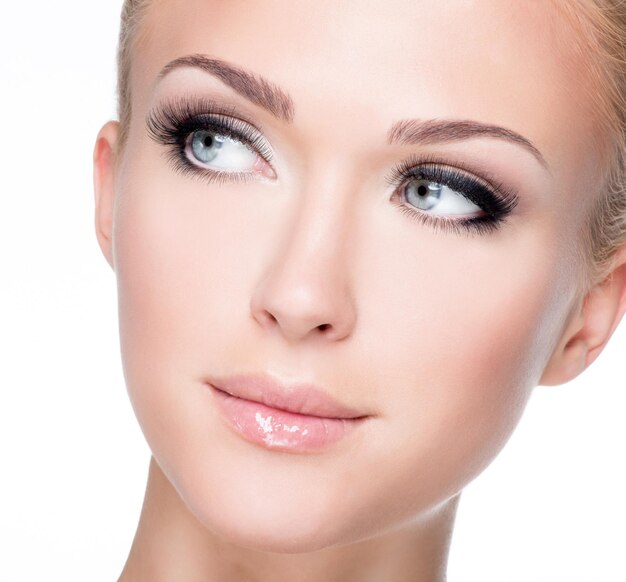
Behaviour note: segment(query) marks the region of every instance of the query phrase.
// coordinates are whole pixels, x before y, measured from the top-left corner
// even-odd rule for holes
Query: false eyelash
[[[487,213],[483,216],[461,219],[457,219],[431,215],[418,209],[399,204],[402,212],[410,218],[439,230],[457,234],[468,233],[487,234],[498,229],[518,204],[519,196],[512,190],[506,187],[492,176],[483,174],[484,178],[478,178],[474,172],[462,163],[451,164],[432,155],[414,155],[394,166],[386,179],[387,183],[398,190],[412,179],[422,179],[442,184],[462,195]]]
[[[219,170],[213,170],[195,164],[189,160],[186,154],[187,141],[190,135],[199,130],[206,130],[218,133],[240,142],[259,155],[269,164],[273,158],[273,152],[256,127],[251,122],[244,120],[235,107],[222,105],[211,99],[204,97],[177,97],[150,111],[145,119],[148,133],[156,142],[168,147],[167,156],[174,166],[175,170],[182,174],[198,175],[210,183],[215,182],[243,182],[256,178],[251,172],[242,172]]]

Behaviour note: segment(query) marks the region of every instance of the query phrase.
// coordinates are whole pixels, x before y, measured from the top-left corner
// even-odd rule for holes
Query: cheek
[[[387,277],[379,280],[371,279],[360,287],[368,289],[370,305],[363,306],[364,328],[380,330],[379,336],[369,335],[361,349],[375,355],[365,363],[368,373],[380,379],[377,397],[385,417],[393,420],[393,427],[372,458],[372,465],[386,474],[386,486],[405,493],[390,497],[398,512],[423,507],[456,493],[492,461],[511,434],[542,371],[561,322],[565,282],[554,267],[558,262],[557,251],[543,244],[544,232],[528,228],[526,233],[460,242],[449,236],[419,234],[419,244],[408,246],[399,242],[395,248],[414,249],[394,257],[371,248],[368,254],[378,262],[368,267],[375,273],[379,265]]]
[[[241,297],[249,288],[249,280],[258,264],[254,252],[254,225],[247,218],[253,214],[245,209],[254,203],[242,185],[210,185],[187,177],[183,179],[162,164],[162,157],[156,156],[138,156],[133,162],[133,170],[121,184],[120,203],[116,209],[115,250],[119,297],[121,336],[129,355],[126,359],[129,366],[137,360],[130,352],[137,350],[158,359],[159,366],[175,365],[192,373],[207,373],[207,359],[213,348],[225,340],[215,330],[226,333],[228,328],[223,324],[241,316]]]
[[[236,206],[248,203],[235,187],[219,187],[219,195],[200,182],[185,183],[177,176],[138,158],[132,173],[121,186],[120,203],[116,208],[114,249],[118,290],[120,333],[123,364],[130,394],[141,423],[152,423],[151,409],[172,410],[180,407],[186,400],[170,387],[190,382],[200,382],[202,375],[211,370],[211,362],[223,346],[233,323],[242,317],[242,294],[248,289],[251,272],[255,267],[255,257],[248,253],[250,234]],[[245,366],[245,358],[237,360]]]

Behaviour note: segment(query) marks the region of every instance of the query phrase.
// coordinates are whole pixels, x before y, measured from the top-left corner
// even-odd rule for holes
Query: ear
[[[93,157],[93,168],[95,203],[95,222],[96,234],[99,245],[109,265],[114,269],[112,237],[113,232],[113,213],[115,197],[115,172],[116,168],[115,159],[116,146],[119,129],[119,123],[115,121],[110,121],[102,127],[97,136]]]
[[[581,305],[571,318],[557,348],[551,357],[539,383],[543,385],[556,385],[564,383],[574,378],[587,368],[599,355],[609,340],[626,311],[626,245],[615,254],[612,269],[607,278],[592,288],[585,297]]]

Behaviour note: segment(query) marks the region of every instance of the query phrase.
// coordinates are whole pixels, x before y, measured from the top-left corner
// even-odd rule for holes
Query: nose
[[[328,340],[338,341],[349,336],[355,324],[356,314],[349,279],[346,218],[336,202],[326,203],[318,200],[315,208],[307,208],[302,204],[291,222],[289,232],[276,249],[252,294],[250,306],[252,316],[264,329],[278,333],[291,342],[314,336]]]

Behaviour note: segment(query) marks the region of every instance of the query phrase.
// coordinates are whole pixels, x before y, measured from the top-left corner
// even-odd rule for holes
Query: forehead
[[[408,117],[468,119],[505,126],[531,139],[557,173],[569,176],[575,168],[590,170],[598,162],[591,153],[595,128],[592,105],[580,87],[585,83],[582,67],[576,67],[574,32],[553,7],[552,0],[530,0],[526,2],[503,2],[499,0],[391,0],[383,3],[358,0],[320,0],[313,2],[302,0],[154,0],[145,18],[146,41],[136,53],[131,81],[136,98],[148,102],[160,69],[167,63],[187,54],[202,53],[224,60],[259,74],[280,86],[294,98],[296,122],[332,132],[340,118],[344,131],[348,124],[362,126],[365,118],[373,126]]]

